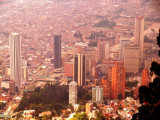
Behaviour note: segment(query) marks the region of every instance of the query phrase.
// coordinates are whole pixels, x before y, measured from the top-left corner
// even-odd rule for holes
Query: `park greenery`
[[[0,110],[2,109],[7,105],[5,103],[1,102],[0,105]]]
[[[102,20],[94,25],[94,27],[104,28],[109,29],[113,29],[113,27],[117,24],[113,21],[109,21],[108,19],[103,19],[105,20]]]
[[[66,85],[60,86],[62,85],[56,84],[53,85],[47,84],[42,88],[39,87],[35,88],[34,92],[30,93],[29,92],[25,92],[22,99],[21,100],[19,105],[16,109],[15,111],[21,111],[25,110],[32,109],[36,111],[34,115],[34,116],[38,116],[38,114],[44,111],[48,111],[48,110],[52,112],[52,116],[60,116],[63,109],[64,110],[68,108],[71,108],[71,105],[69,105],[69,87]],[[83,105],[90,99],[91,99],[91,95],[89,94],[88,93],[84,88],[80,87],[78,89],[78,102]]]

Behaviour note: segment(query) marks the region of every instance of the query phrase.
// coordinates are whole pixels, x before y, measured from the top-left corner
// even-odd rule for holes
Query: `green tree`
[[[102,112],[103,111],[98,111],[100,112],[96,111],[96,120],[105,120],[105,118]]]

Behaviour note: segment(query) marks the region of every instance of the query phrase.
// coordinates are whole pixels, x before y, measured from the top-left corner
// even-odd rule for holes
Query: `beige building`
[[[139,53],[139,46],[133,45],[127,45],[126,47],[125,45],[124,56],[124,65],[126,69],[126,72],[129,73],[137,73],[139,70],[140,63],[139,56],[140,56]]]
[[[134,36],[134,44],[140,46],[139,50],[140,54],[140,67],[142,65],[143,61],[143,55],[144,41],[144,17],[140,16],[139,16],[135,18],[135,29],[134,33],[135,31]]]
[[[73,76],[74,82],[75,80],[78,84],[78,86],[80,86],[85,85],[86,73],[85,57],[85,55],[81,54],[83,53],[78,53],[78,54],[74,56],[74,60],[73,71]]]

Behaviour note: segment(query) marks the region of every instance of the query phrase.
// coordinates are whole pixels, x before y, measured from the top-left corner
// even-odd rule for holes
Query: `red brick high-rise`
[[[68,77],[73,77],[73,62],[65,62],[65,76]]]
[[[142,74],[142,78],[141,85],[146,85],[147,87],[151,79],[151,77],[150,73],[148,69],[143,69]]]
[[[106,78],[102,78],[102,82],[103,92],[103,97],[109,99],[111,98],[111,81],[107,80]]]
[[[122,98],[125,98],[125,71],[126,71],[124,67],[124,63],[122,62],[115,62],[115,63],[114,67],[111,68],[111,72],[109,76],[111,76],[111,98],[114,99],[118,99],[118,96],[122,96]]]

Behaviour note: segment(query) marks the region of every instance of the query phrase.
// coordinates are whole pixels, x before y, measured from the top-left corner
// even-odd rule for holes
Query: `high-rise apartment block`
[[[102,104],[103,102],[103,88],[99,86],[95,86],[97,87],[93,87],[92,90],[92,101],[93,103]]]
[[[69,104],[75,105],[76,103],[77,105],[77,83],[74,81],[73,81],[69,83]]]
[[[21,88],[22,86],[22,79],[21,64],[21,42],[20,35],[16,33],[12,33],[9,37],[10,49],[10,79],[15,81],[15,87]]]
[[[65,76],[68,77],[73,77],[73,62],[65,62]]]
[[[119,59],[122,59],[123,61],[124,57],[124,50],[125,46],[129,44],[130,43],[128,39],[126,38],[121,38],[120,41],[119,56]]]
[[[105,59],[107,59],[107,61],[110,57],[110,48],[109,43],[106,43],[105,46]]]
[[[142,74],[142,78],[141,85],[143,85],[148,86],[149,84],[150,81],[151,83],[151,77],[150,73],[148,69],[143,69]]]
[[[133,45],[127,45],[126,47],[125,45],[124,54],[124,65],[126,69],[126,72],[129,73],[138,73],[139,72],[140,64],[140,60],[139,57],[140,57],[139,53],[140,55],[139,50],[139,46]]]
[[[139,16],[135,18],[135,29],[134,33],[135,31],[134,36],[134,44],[139,46],[140,48],[139,47],[140,59],[140,67],[142,65],[143,61],[143,54],[144,40],[144,17],[140,16]]]
[[[124,63],[122,62],[115,62],[115,63],[114,67],[110,68],[112,69],[111,72],[111,98],[114,99],[118,99],[120,97],[125,98],[125,72]]]
[[[105,43],[103,42],[99,42],[98,45],[98,50],[97,59],[100,64],[104,59],[105,61]]]
[[[74,66],[73,70],[74,74],[73,72],[73,76],[74,82],[75,80],[78,84],[78,86],[86,85],[85,84],[86,72],[85,57],[82,53],[78,53],[78,54],[74,56],[74,63],[73,68]]]
[[[92,70],[95,65],[95,62],[96,54],[94,50],[86,50],[82,53],[84,53],[86,60],[86,76],[91,76],[92,74]]]
[[[102,82],[103,92],[103,97],[109,99],[111,98],[111,81],[108,80],[104,78],[102,78]]]
[[[61,56],[61,35],[57,34],[55,35],[54,36],[54,67],[56,68],[60,68],[62,63]]]

